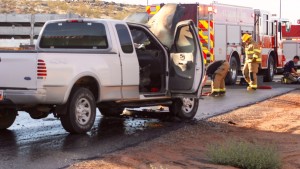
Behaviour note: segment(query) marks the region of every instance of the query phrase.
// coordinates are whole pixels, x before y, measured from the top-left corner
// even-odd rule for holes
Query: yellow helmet
[[[252,36],[246,33],[246,34],[243,35],[241,39],[243,40],[241,41],[245,43],[248,39],[252,37]]]

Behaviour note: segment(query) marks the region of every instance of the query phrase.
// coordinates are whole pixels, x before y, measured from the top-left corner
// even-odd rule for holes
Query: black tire
[[[183,98],[179,99],[175,99],[172,104],[169,108],[171,113],[172,113],[176,116],[183,120],[188,120],[193,119],[197,112],[199,103],[199,99],[197,98]]]
[[[268,60],[268,66],[267,70],[264,71],[264,81],[267,82],[271,82],[273,80],[275,72],[275,64],[274,59],[271,55]]]
[[[121,115],[123,112],[124,110],[125,109],[117,106],[112,107],[114,106],[112,105],[111,107],[105,106],[106,107],[100,106],[98,106],[98,108],[101,114],[102,115],[106,117],[117,117]]]
[[[95,99],[93,95],[90,90],[87,89],[82,87],[80,87],[72,90],[67,106],[67,112],[66,114],[61,116],[60,118],[61,122],[62,125],[65,130],[71,133],[75,133],[79,134],[81,133],[85,133],[91,129],[94,123],[96,115],[96,108]]]
[[[230,62],[230,68],[225,80],[226,85],[232,85],[236,84],[238,74],[239,68],[239,67],[236,57],[231,57]]]
[[[14,122],[16,118],[17,114],[17,113],[16,109],[12,108],[8,108],[10,109],[1,109],[0,112],[0,130],[3,130],[9,128]]]

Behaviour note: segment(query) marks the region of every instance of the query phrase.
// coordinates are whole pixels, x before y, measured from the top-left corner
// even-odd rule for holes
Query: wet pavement
[[[74,163],[84,160],[98,158],[108,153],[128,147],[137,145],[141,142],[149,140],[176,129],[185,124],[183,123],[178,123],[178,124],[164,118],[167,115],[159,113],[155,115],[155,118],[150,116],[114,118],[102,118],[99,111],[97,112],[98,116],[92,130],[84,135],[72,135],[67,133],[62,127],[59,120],[58,120],[52,116],[39,120],[30,119],[30,117],[27,113],[20,112],[14,125],[7,130],[0,133],[0,169],[23,168],[33,168],[37,169],[41,168],[45,169],[60,168],[65,168]]]
[[[201,102],[198,111],[197,115],[194,117],[197,119],[204,119],[225,113],[229,111],[237,109],[237,108],[246,106],[277,96],[282,94],[287,93],[296,89],[300,89],[300,84],[281,84],[279,78],[282,76],[276,76],[274,82],[263,83],[264,86],[271,86],[273,89],[257,89],[256,91],[250,92],[246,90],[246,86],[241,86],[237,85],[233,86],[227,86],[227,92],[225,96],[219,97],[205,97]],[[208,88],[207,88],[206,92],[209,91]]]
[[[158,113],[145,112],[134,114],[129,117],[115,118],[103,118],[97,111],[97,119],[91,131],[84,135],[72,135],[67,133],[62,127],[59,120],[50,115],[46,119],[36,120],[31,119],[29,115],[23,112],[19,112],[19,115],[12,127],[5,131],[0,132],[0,169],[23,168],[48,169],[65,168],[74,163],[90,159],[100,158],[106,154],[129,147],[138,145],[139,143],[150,140],[189,124],[193,124],[193,121],[189,122],[181,122],[171,118],[170,114],[166,111]],[[226,96],[217,98],[207,97],[200,101],[199,109],[195,119],[200,120],[220,114],[279,95],[286,93],[300,87],[300,85],[283,85],[277,82],[263,84],[266,85],[271,85],[274,89],[260,89],[253,93],[245,91],[245,86],[234,86],[227,87],[227,92]]]

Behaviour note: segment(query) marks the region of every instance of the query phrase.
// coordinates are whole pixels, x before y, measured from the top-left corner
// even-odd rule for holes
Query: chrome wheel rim
[[[182,98],[182,108],[183,112],[187,114],[191,112],[193,110],[195,102],[195,99],[193,98]]]
[[[81,125],[86,125],[89,121],[91,117],[91,111],[92,111],[90,102],[85,98],[82,98],[78,100],[76,104],[75,114],[77,122]]]

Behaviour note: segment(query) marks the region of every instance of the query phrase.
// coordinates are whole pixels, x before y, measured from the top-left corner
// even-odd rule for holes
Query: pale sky
[[[281,14],[282,18],[286,18],[293,22],[293,24],[296,24],[297,19],[300,19],[300,2],[299,0],[217,0],[218,3],[229,4],[234,5],[251,7],[264,10],[269,11],[273,13],[276,13],[279,18],[280,5],[280,1],[281,1]],[[138,4],[147,5],[147,1],[149,5],[154,4],[159,4],[163,2],[166,3],[195,3],[197,2],[201,4],[209,4],[214,1],[212,0],[105,0],[108,1],[113,1],[117,3],[121,3]]]

